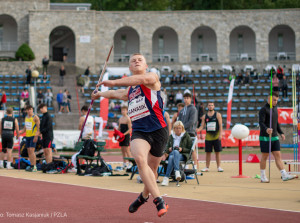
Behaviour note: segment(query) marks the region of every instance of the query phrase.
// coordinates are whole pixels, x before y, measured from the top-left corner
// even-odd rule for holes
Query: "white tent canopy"
[[[300,64],[293,64],[292,67],[292,71],[300,71]]]
[[[212,70],[210,66],[206,65],[205,65],[201,67],[201,71],[204,72],[206,71],[211,72],[211,70]]]
[[[276,66],[272,64],[268,64],[265,68],[266,71],[270,71],[273,67],[275,71],[276,70]]]
[[[118,76],[123,76],[125,73],[128,77],[128,75],[131,75],[131,73],[128,67],[108,67],[106,68],[107,72],[111,75]]]
[[[157,74],[160,79],[160,72],[156,67],[155,69],[154,67],[149,70],[149,71]]]
[[[254,69],[255,68],[251,65],[245,65],[244,69],[245,73],[247,70],[253,71]]]
[[[232,72],[232,67],[229,65],[222,65],[222,70],[225,71],[225,70],[228,71]]]
[[[189,72],[189,74],[192,70],[190,66],[188,65],[182,65],[182,71],[185,72]]]

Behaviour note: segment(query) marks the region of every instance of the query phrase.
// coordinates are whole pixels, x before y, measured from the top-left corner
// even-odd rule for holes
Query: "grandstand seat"
[[[177,108],[176,107],[172,107],[171,110],[173,111],[177,111]]]
[[[217,84],[221,84],[221,80],[215,80],[216,85]]]
[[[183,91],[186,89],[183,85],[182,87],[181,85],[180,90],[184,90]]]
[[[258,86],[257,84],[256,89],[263,89],[263,87],[259,85]]]
[[[217,97],[221,97],[223,95],[221,93],[217,93],[215,94]]]
[[[209,100],[206,99],[201,99],[202,102],[205,103]]]
[[[240,107],[238,108],[242,111],[245,111],[247,109],[244,107]]]
[[[168,86],[164,88],[169,91],[170,89],[171,91],[171,87]]]
[[[244,96],[247,94],[243,93],[239,93],[239,96],[243,97]]]
[[[17,84],[17,81],[13,80],[11,83],[13,84]]]
[[[240,114],[240,118],[246,118],[248,116],[245,114]]]
[[[237,107],[232,107],[231,110],[233,111],[237,111],[238,110]]]
[[[196,90],[201,90],[201,87],[200,86],[196,86],[195,89]]]
[[[270,89],[270,87],[271,86],[268,85],[264,86],[264,89]]]
[[[246,125],[244,126],[250,127],[251,125],[252,124],[247,122],[243,124]]]
[[[255,118],[257,116],[254,114],[248,114],[248,117],[251,118]]]
[[[233,93],[233,96],[236,97],[237,97],[237,93]]]
[[[194,80],[193,83],[195,84],[199,84],[199,81],[198,80]]]
[[[255,98],[251,98],[249,101],[253,103],[257,102],[256,101],[256,99]]]
[[[246,90],[248,88],[245,86],[241,86],[241,89]]]
[[[215,86],[211,86],[210,89],[211,90],[215,91],[216,89],[216,87]]]
[[[207,78],[207,75],[206,74],[202,74],[201,77],[203,78]]]
[[[200,78],[200,76],[201,75],[197,74],[196,73],[195,78]]]
[[[210,84],[213,84],[215,82],[212,80],[208,80],[209,85]]]
[[[169,107],[165,106],[167,107],[164,107],[165,112],[166,111],[169,111]]]
[[[285,102],[289,102],[289,98],[283,98],[284,103]]]
[[[259,111],[261,108],[261,106],[258,106],[256,109]]]
[[[0,81],[0,84],[3,84],[3,81]]]
[[[175,86],[174,85],[173,90],[179,90],[179,87]]]
[[[266,80],[262,79],[258,81],[261,83],[265,83],[265,81]]]
[[[217,89],[220,90],[224,90],[224,86],[217,86]]]
[[[270,94],[267,92],[263,92],[263,96],[268,96]]]
[[[257,79],[253,79],[252,82],[253,83],[258,83],[258,80]]]
[[[226,96],[227,98],[228,94],[227,92],[223,94],[225,95],[223,96]]]
[[[11,88],[8,86],[4,86],[5,91],[6,90],[9,90]]]
[[[10,82],[11,81],[7,80],[6,79],[5,84],[10,84]]]
[[[259,127],[259,123],[255,122],[254,121],[253,126],[257,127],[258,125]]]
[[[253,107],[248,107],[249,112],[250,111],[254,111],[256,109]]]
[[[17,76],[19,77],[17,78],[25,78],[25,75],[21,74]]]
[[[52,87],[51,86],[47,86],[46,89],[52,89]]]
[[[221,74],[216,74],[217,79],[218,78],[221,78]]]
[[[203,86],[202,89],[204,90],[208,90],[208,87],[207,86]]]
[[[248,97],[253,97],[253,93],[249,92],[247,94]]]
[[[251,90],[254,90],[256,88],[253,86],[249,86],[250,91]]]
[[[227,114],[223,114],[225,115],[222,115],[222,118],[227,118]]]
[[[206,93],[200,93],[201,98],[202,97],[205,97],[206,95]]]
[[[18,80],[18,84],[24,84],[24,81],[20,80]]]
[[[257,96],[261,96],[263,95],[259,92],[255,92],[254,95]]]
[[[222,107],[222,110],[225,111],[227,110],[227,107]]]
[[[238,115],[236,114],[231,114],[231,118],[238,118]]]
[[[259,97],[258,102],[260,102],[260,103],[265,101],[265,99],[261,98],[260,99]]]
[[[223,103],[225,101],[222,99],[217,99],[218,104],[219,103]]]
[[[233,98],[233,102],[236,103],[240,103],[240,99],[235,98],[234,100]]]
[[[213,97],[214,95],[214,93],[208,93],[207,96],[209,97]]]
[[[201,80],[201,84],[206,84],[206,80]]]

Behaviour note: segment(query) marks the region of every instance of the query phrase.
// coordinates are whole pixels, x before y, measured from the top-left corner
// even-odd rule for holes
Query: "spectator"
[[[69,91],[67,91],[67,96],[68,100],[67,104],[69,109],[70,114],[71,112],[71,105],[72,97]]]
[[[45,73],[45,71],[47,75],[47,69],[49,64],[49,60],[46,55],[45,55],[43,59],[42,58],[43,71],[41,72]]]
[[[66,75],[66,71],[63,65],[62,65],[59,71],[60,75],[60,86],[64,86],[64,76]]]
[[[30,86],[31,82],[32,72],[31,65],[29,65],[25,72],[26,74],[26,84],[29,84]]]
[[[238,85],[243,83],[243,77],[242,73],[239,73],[237,79],[237,83],[236,84]]]
[[[175,105],[175,96],[173,91],[172,90],[168,97],[168,99],[167,106],[171,105],[171,106]]]
[[[178,120],[182,121],[183,124],[185,129],[187,132],[191,137],[195,137],[196,136],[197,116],[197,110],[193,104],[191,103],[192,101],[192,95],[188,92],[184,94],[184,102],[185,106],[179,113]],[[197,155],[195,151],[193,151],[192,156],[194,163],[194,167],[197,171]]]
[[[283,78],[284,73],[283,68],[279,65],[278,64],[277,71],[277,76],[279,80],[282,80]]]
[[[68,94],[67,96],[68,91],[66,89],[63,94],[62,105],[60,109],[59,114],[63,114],[62,113],[63,110],[69,114],[70,114],[69,108],[68,105]]]
[[[287,83],[286,76],[284,75],[282,80],[280,82],[280,89],[282,92],[282,96],[283,98],[287,98],[288,85]]]
[[[244,82],[243,83],[247,86],[249,86],[250,81],[250,77],[249,72],[246,72],[246,77],[245,75]]]
[[[176,106],[178,103],[182,103],[183,101],[183,96],[181,92],[182,91],[178,91],[176,94],[175,98],[176,102]]]
[[[53,94],[50,89],[47,89],[47,92],[45,94],[45,104],[49,107],[51,107],[52,102],[53,98]]]
[[[41,83],[46,83],[48,81],[48,77],[46,72],[43,72],[43,77],[42,75]]]
[[[198,120],[197,125],[198,129],[201,125],[202,121],[202,119],[201,119],[204,114],[205,108],[204,109],[204,104],[205,103],[201,102],[200,103],[197,107],[198,114],[198,118],[197,118]]]
[[[24,101],[25,103],[29,101],[29,93],[27,88],[24,88],[23,92],[21,93],[21,97]]]
[[[275,69],[273,68],[275,67],[272,67],[269,72],[269,77],[271,77],[271,73],[273,77],[276,73]]]
[[[178,84],[177,75],[174,73],[171,79],[171,85],[174,84]]]
[[[6,92],[4,91],[2,91],[2,93],[1,102],[0,103],[1,103],[0,106],[1,108],[2,106],[3,110],[6,110],[6,106],[7,100]]]
[[[172,118],[172,124],[174,128],[174,124],[177,120],[178,122],[178,117],[179,113],[184,107],[185,105],[182,103],[178,103],[177,106],[177,113],[174,114]]]
[[[89,76],[90,72],[90,68],[89,65],[85,71],[84,76],[84,87],[88,87],[90,82],[90,77]]]
[[[39,90],[37,95],[37,99],[38,105],[42,103],[43,103],[44,97],[44,93],[43,95],[42,90]]]
[[[181,84],[185,84],[186,82],[186,78],[184,73],[181,73],[179,79],[179,83]]]
[[[67,59],[69,48],[65,47],[63,47],[63,61],[66,62],[67,60]]]
[[[62,106],[63,100],[63,95],[62,90],[59,90],[59,93],[58,93],[56,98],[58,106],[58,112],[60,112]]]
[[[26,117],[26,113],[25,108],[26,104],[23,98],[20,100],[20,107],[23,119],[24,118]]]
[[[173,129],[173,133],[169,136],[169,140],[168,140],[166,153],[169,154],[168,163],[166,173],[161,185],[164,186],[168,186],[169,180],[169,178],[174,167],[175,173],[175,179],[179,181],[180,179],[181,181],[181,175],[179,170],[180,161],[188,160],[186,159],[188,158],[192,145],[192,141],[188,133],[185,131],[183,123],[180,121],[175,121]]]
[[[273,90],[274,91],[278,92],[279,90],[279,79],[278,79],[276,74],[275,73],[272,80]]]
[[[165,78],[165,82],[163,83],[167,84],[170,84],[170,78],[168,76]]]

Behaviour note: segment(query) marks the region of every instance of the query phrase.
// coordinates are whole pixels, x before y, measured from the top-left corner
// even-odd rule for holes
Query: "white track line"
[[[162,195],[164,196],[176,199],[182,199],[186,200],[199,201],[221,204],[229,205],[246,207],[264,209],[279,211],[290,212],[296,213],[300,213],[300,211],[287,210],[283,209],[269,208],[261,207],[246,205],[237,204],[222,202],[205,200],[201,200],[186,198],[172,196],[168,196],[167,194]],[[15,177],[11,176],[6,176],[0,175],[0,176],[4,177],[8,177],[17,179],[26,180],[38,181],[50,183],[66,185],[76,186],[89,188],[106,190],[113,191],[130,193],[137,194],[141,193],[139,192],[133,192],[120,190],[104,188],[95,187],[91,186],[81,185],[66,183],[55,182],[44,180],[33,179],[27,178],[26,179],[22,178]]]

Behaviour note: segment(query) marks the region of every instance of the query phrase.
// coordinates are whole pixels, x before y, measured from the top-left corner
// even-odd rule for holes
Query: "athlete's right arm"
[[[109,90],[105,92],[97,91],[99,92],[95,93],[94,92],[91,94],[91,98],[94,100],[99,98],[102,97],[110,99],[118,99],[126,101],[128,100],[128,98],[127,96],[129,88],[125,89],[111,90]]]
[[[19,120],[15,119],[16,132],[16,136],[18,139],[20,135],[19,131],[20,133],[19,129],[19,126],[18,121]]]

